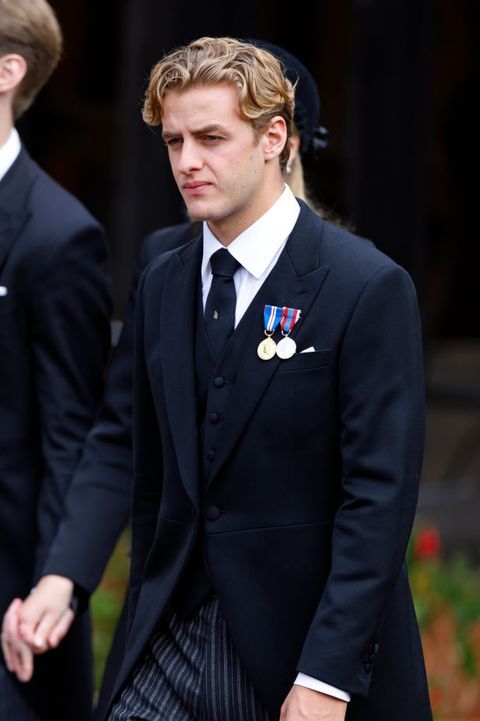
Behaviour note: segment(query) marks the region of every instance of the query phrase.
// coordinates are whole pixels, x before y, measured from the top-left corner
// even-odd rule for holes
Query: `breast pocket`
[[[323,350],[304,353],[297,353],[289,359],[284,360],[279,366],[278,372],[283,373],[306,370],[312,370],[330,365],[331,353],[330,349]]]

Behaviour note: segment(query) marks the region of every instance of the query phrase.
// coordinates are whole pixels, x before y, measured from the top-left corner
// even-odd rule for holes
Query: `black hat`
[[[319,124],[320,108],[320,97],[316,83],[312,75],[302,62],[288,51],[265,40],[251,39],[248,42],[266,50],[277,57],[284,66],[286,75],[293,85],[298,81],[295,93],[295,103],[294,122],[300,137],[300,154],[303,162],[313,160],[317,152],[327,146],[328,130]]]

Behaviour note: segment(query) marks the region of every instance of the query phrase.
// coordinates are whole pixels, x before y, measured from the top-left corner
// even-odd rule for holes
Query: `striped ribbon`
[[[277,306],[269,305],[264,305],[264,328],[267,333],[272,334],[278,326],[281,320],[282,316],[282,308]]]
[[[282,312],[280,324],[281,329],[283,334],[288,334],[299,320],[301,314],[301,310],[287,307],[283,307]]]

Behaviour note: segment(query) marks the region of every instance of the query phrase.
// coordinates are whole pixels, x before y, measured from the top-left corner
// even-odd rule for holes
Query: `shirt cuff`
[[[298,673],[294,684],[306,687],[334,697],[347,702],[351,701],[351,695],[347,692],[325,683],[303,673]]]

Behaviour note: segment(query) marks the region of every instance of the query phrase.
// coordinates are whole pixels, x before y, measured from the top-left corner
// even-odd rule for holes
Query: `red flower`
[[[425,559],[438,557],[441,551],[441,538],[438,530],[434,527],[429,527],[420,532],[414,540],[413,550],[416,558],[421,559]]]

